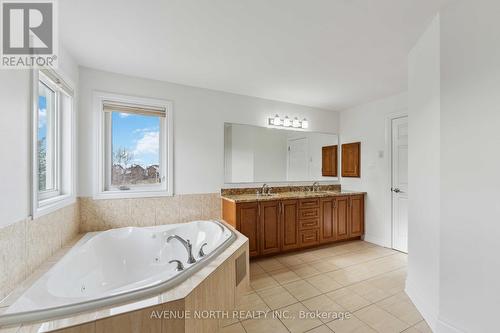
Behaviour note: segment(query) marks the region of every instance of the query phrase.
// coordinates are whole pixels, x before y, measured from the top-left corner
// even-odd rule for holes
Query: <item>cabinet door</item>
[[[354,237],[361,236],[364,232],[364,198],[362,195],[350,196],[350,210],[349,236]]]
[[[342,177],[360,177],[360,141],[355,143],[343,144],[342,147]]]
[[[334,208],[336,203],[334,198],[325,198],[320,200],[320,242],[325,243],[333,241],[336,239],[335,220],[335,212]]]
[[[335,222],[336,240],[340,240],[349,238],[349,196],[343,197],[336,197],[335,201],[336,201],[334,212]]]
[[[298,228],[299,230],[298,221],[298,200],[286,200],[281,202],[281,208],[282,210],[281,215],[282,237],[282,250],[289,250],[299,247]]]
[[[267,254],[276,253],[280,251],[280,201],[271,201],[267,202],[265,201],[260,203],[260,253],[264,255]]]
[[[259,255],[259,206],[257,202],[251,203],[241,203],[237,205],[237,225],[237,230],[247,237],[249,238],[249,255],[253,257]]]
[[[337,149],[338,151],[337,145],[333,145],[335,146],[328,146],[322,147],[322,176],[327,177],[337,177]]]

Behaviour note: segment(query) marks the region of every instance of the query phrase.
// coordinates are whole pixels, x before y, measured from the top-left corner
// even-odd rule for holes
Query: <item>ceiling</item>
[[[434,15],[447,0],[143,0],[65,0],[59,2],[61,39],[80,65],[114,72],[212,89],[334,110],[342,109],[406,90],[407,76],[407,54]]]

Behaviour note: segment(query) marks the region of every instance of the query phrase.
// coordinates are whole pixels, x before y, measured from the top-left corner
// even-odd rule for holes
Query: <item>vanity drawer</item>
[[[309,229],[318,228],[320,227],[319,219],[307,219],[305,220],[299,220],[299,230]]]
[[[299,208],[306,208],[319,207],[320,198],[309,198],[307,199],[303,199],[299,200]]]
[[[308,230],[300,231],[299,234],[300,245],[306,246],[311,245],[319,244],[319,229],[311,229],[313,230]]]
[[[319,208],[308,208],[306,209],[300,209],[299,212],[299,219],[310,219],[319,218],[319,212],[320,212]]]

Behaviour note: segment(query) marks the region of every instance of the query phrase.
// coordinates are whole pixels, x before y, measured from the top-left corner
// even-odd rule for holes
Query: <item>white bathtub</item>
[[[188,223],[141,228],[131,227],[87,234],[56,264],[38,280],[13,304],[0,316],[0,326],[41,320],[73,314],[120,302],[131,301],[158,294],[177,285],[230,245],[235,238],[235,234],[219,221],[195,221]],[[192,242],[192,254],[197,261],[193,264],[188,264],[188,252],[178,239],[166,240],[170,235],[177,235]],[[184,265],[184,270],[178,272],[176,263],[168,263],[172,260],[180,260]],[[199,258],[199,251],[204,242],[208,244],[202,248],[206,255]]]

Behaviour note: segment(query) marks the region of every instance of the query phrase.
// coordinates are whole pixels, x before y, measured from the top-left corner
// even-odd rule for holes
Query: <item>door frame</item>
[[[406,109],[400,111],[388,114],[386,117],[385,135],[386,149],[387,155],[386,159],[387,171],[386,183],[385,190],[386,188],[385,203],[385,211],[386,221],[389,221],[387,226],[390,226],[390,239],[387,243],[391,249],[393,248],[394,224],[393,216],[392,197],[392,193],[391,189],[392,185],[393,164],[392,157],[392,121],[399,118],[408,117],[408,113]]]

